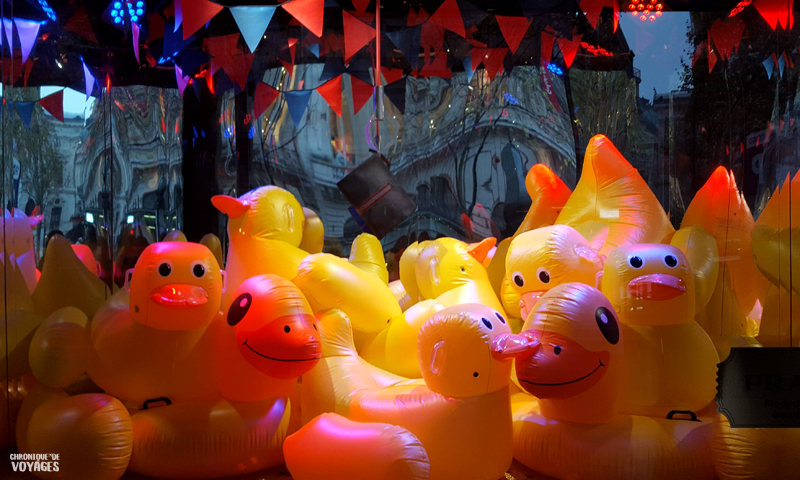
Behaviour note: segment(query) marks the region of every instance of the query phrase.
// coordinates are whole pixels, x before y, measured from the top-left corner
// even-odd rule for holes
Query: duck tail
[[[314,480],[322,478],[333,480],[369,480],[377,478],[389,480],[423,480],[429,478],[430,464],[426,450],[416,436],[402,427],[380,423],[358,423],[336,414],[328,413],[316,417],[297,432],[286,439],[283,448],[286,465],[294,480]]]
[[[351,264],[368,273],[373,274],[382,280],[384,284],[388,284],[388,271],[386,267],[386,262],[381,244],[377,237],[370,234],[362,233],[356,237],[352,245],[349,260]]]

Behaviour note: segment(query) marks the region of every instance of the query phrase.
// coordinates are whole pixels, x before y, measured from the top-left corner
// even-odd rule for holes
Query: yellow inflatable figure
[[[238,198],[221,195],[214,196],[211,201],[217,209],[229,216],[228,231],[229,244],[226,265],[230,290],[235,290],[245,279],[262,274],[274,274],[287,279],[293,279],[301,262],[309,253],[299,248],[304,238],[305,217],[301,206],[291,193],[276,186],[264,186],[247,193]]]
[[[516,300],[522,319],[526,319],[533,306],[543,294],[552,288],[563,283],[578,282],[595,286],[597,274],[602,271],[604,258],[574,229],[566,225],[554,225],[535,229],[516,236],[511,243],[506,260],[509,290],[504,293],[504,304],[511,304]]]
[[[766,347],[795,347],[800,346],[800,321],[795,320],[800,318],[800,294],[789,292],[782,286],[771,285],[766,298],[761,322],[756,339],[760,344]]]
[[[74,245],[71,246],[76,255],[84,265],[87,269],[95,275],[99,275],[100,269],[100,265],[95,258],[93,253],[90,247],[86,245],[82,244]]]
[[[222,245],[220,239],[216,235],[208,233],[202,237],[199,243],[207,247],[211,251],[218,263],[219,268],[224,268],[224,261],[222,249]]]
[[[161,241],[168,242],[188,242],[187,238],[184,233],[179,230],[173,230],[165,235],[164,239]]]
[[[321,219],[313,210],[303,207],[303,211],[305,218],[303,230],[303,239],[298,247],[310,254],[321,253],[324,247],[324,226]]]
[[[711,446],[715,465],[719,480],[765,479],[776,480],[792,480],[798,477],[797,457],[800,452],[800,429],[794,428],[732,428],[727,418],[720,414],[715,414]]]
[[[638,243],[658,243],[675,231],[660,204],[636,169],[632,167],[606,136],[597,134],[590,141],[586,151],[581,177],[574,191],[558,217],[556,223],[572,226],[590,241],[591,246],[607,256],[616,247]]]
[[[305,259],[298,270],[298,275],[293,281],[303,293],[315,313],[324,314],[337,309],[344,311],[353,326],[357,347],[362,356],[373,365],[399,375],[414,377],[420,377],[419,367],[416,361],[417,337],[420,328],[430,315],[445,307],[432,300],[420,302],[403,312],[390,289],[376,276],[361,269],[344,259],[328,254],[315,254]]]
[[[526,189],[531,199],[532,204],[516,233],[515,236],[525,232],[555,223],[558,216],[572,193],[563,181],[545,164],[540,163],[532,166],[526,176]]]
[[[434,300],[438,303],[447,307],[468,303],[480,303],[506,314],[493,288],[482,262],[496,242],[495,238],[488,238],[477,243],[467,244],[456,239],[444,237],[429,242],[419,254],[415,262],[416,283],[421,299]],[[510,319],[512,330],[519,331],[522,323],[517,319]]]
[[[379,278],[383,283],[388,285],[389,276],[382,247],[378,238],[370,234],[360,234],[355,239],[351,247],[351,251],[349,259],[351,263],[364,271],[372,274]]]
[[[387,471],[402,456],[401,466],[430,464],[429,479],[473,479],[486,480],[502,478],[511,463],[511,420],[509,406],[509,381],[513,358],[537,348],[536,343],[511,333],[506,320],[499,312],[484,305],[464,304],[439,311],[425,323],[419,334],[419,362],[424,381],[399,383],[389,387],[374,389],[369,385],[370,373],[360,368],[354,351],[342,352],[343,363],[322,362],[309,373],[317,375],[304,378],[303,396],[316,397],[316,389],[327,391],[335,384],[338,411],[353,421],[338,420],[338,429],[327,429],[325,420],[311,423],[288,440],[284,448],[288,468],[295,478],[363,478],[361,458],[368,455],[367,463],[377,465],[376,471]],[[389,425],[404,427],[403,438],[390,438],[366,451],[358,451],[355,447],[363,444],[363,434],[375,439]],[[345,330],[339,322],[346,321],[346,316],[332,316],[323,320],[323,351],[327,330],[331,328],[338,332]],[[418,448],[409,448],[398,456],[398,446],[415,444],[409,434],[419,440],[428,458],[423,457]],[[323,445],[323,450],[313,450],[311,445]],[[398,478],[409,478],[396,471]],[[339,319],[332,324],[326,321]]]
[[[94,264],[95,271],[90,271],[78,257],[67,239],[60,235],[55,235],[49,241],[44,260],[42,271],[42,276],[32,296],[35,308],[38,314],[45,317],[64,307],[73,306],[83,311],[87,316],[92,317],[111,294],[110,288],[97,276],[97,263]],[[68,278],[65,277],[65,272],[69,272]]]
[[[401,256],[399,263],[399,269],[400,281],[404,288],[405,292],[409,295],[410,301],[410,306],[417,303],[420,299],[420,294],[416,278],[416,260],[421,252],[422,252],[429,242],[425,241],[422,242],[414,242],[406,248]]]
[[[716,287],[720,292],[715,294],[720,301],[708,303],[707,308],[698,312],[698,321],[718,345],[720,355],[730,348],[729,342],[738,343],[737,339],[752,333],[749,323],[741,320],[753,310],[757,302],[763,306],[769,283],[759,271],[753,259],[753,251],[750,238],[754,228],[754,221],[743,195],[739,191],[732,173],[720,166],[713,173],[707,182],[697,193],[687,209],[681,224],[682,228],[695,225],[701,226],[716,239],[720,263],[720,278]],[[726,303],[732,295],[736,299],[735,303]]]
[[[514,458],[529,467],[554,478],[595,480],[615,479],[620,480],[672,480],[677,478],[716,479],[709,447],[711,420],[701,418],[699,422],[617,414],[617,409],[625,368],[624,345],[628,340],[608,299],[592,286],[570,282],[549,290],[536,305],[525,323],[523,335],[541,342],[538,350],[532,354],[518,356],[515,361],[516,372],[521,385],[539,400],[526,393],[517,393],[512,398],[514,441]]]
[[[716,371],[719,358],[710,337],[694,319],[695,295],[693,272],[684,254],[677,247],[661,244],[641,244],[618,248],[607,259],[602,276],[602,291],[607,295],[618,314],[626,340],[624,350],[625,359],[620,412],[630,414],[663,417],[673,410],[697,412],[710,404],[716,395]]]
[[[703,227],[697,225],[681,228],[672,237],[669,243],[683,252],[686,257],[693,272],[695,288],[695,299],[696,313],[706,308],[713,294],[717,284],[719,271],[719,262],[716,241]]]
[[[21,272],[29,293],[33,292],[38,281],[32,231],[43,219],[44,215],[33,215],[29,217],[20,210],[15,208],[10,214],[6,209],[1,223],[0,246],[3,250],[2,258],[4,263],[12,262]]]

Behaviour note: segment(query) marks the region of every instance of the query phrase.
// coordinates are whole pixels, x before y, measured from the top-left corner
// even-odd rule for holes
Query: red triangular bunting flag
[[[695,67],[694,66],[696,62],[705,51],[707,47],[706,42],[705,40],[696,46],[692,59],[691,63],[691,67]]]
[[[614,31],[615,33],[618,24],[619,4],[617,0],[580,0],[580,7],[583,11],[587,19],[593,28],[596,28],[597,22],[604,6],[614,9]]]
[[[342,78],[341,75],[330,80],[317,88],[317,92],[321,95],[337,115],[341,117],[342,113],[342,91],[341,84]]]
[[[203,45],[212,57],[210,64],[211,74],[214,75],[220,68],[224,69],[231,64],[233,56],[244,52],[237,47],[240,33],[236,33],[227,35],[215,37],[208,37],[203,40]]]
[[[352,0],[353,5],[355,8],[357,12],[364,13],[371,0]]]
[[[445,50],[437,51],[434,59],[420,71],[418,75],[424,77],[432,77],[434,76],[442,78],[451,78],[452,74],[451,70],[447,68],[447,56]]]
[[[465,38],[466,34],[463,20],[456,0],[446,0],[429,19],[428,21],[433,23],[443,28],[451,31]]]
[[[343,17],[344,35],[344,57],[345,63],[349,63],[349,60],[362,48],[375,38],[375,28],[365,24],[346,11],[342,10]]]
[[[491,82],[497,74],[502,72],[503,66],[503,60],[508,50],[507,48],[475,48],[470,52],[473,70],[481,63],[483,63],[490,80]]]
[[[207,23],[223,9],[223,6],[212,2],[208,0],[193,0],[190,2],[184,2],[188,5],[181,5],[183,19],[182,23],[183,33],[183,39],[186,40]]]
[[[711,42],[710,41],[707,45],[708,49],[708,56],[709,74],[712,71],[718,59]]]
[[[565,38],[557,38],[557,41],[566,65],[568,69],[573,61],[579,47],[582,34],[577,34],[573,31],[573,39],[569,40]]]
[[[501,31],[512,54],[515,54],[532,21],[524,17],[495,16]]]
[[[148,28],[148,36],[145,42],[146,44],[158,39],[162,39],[164,35],[164,19],[160,14],[154,13],[147,17],[149,21]]]
[[[290,76],[292,75],[294,70],[294,66],[288,62],[282,59],[279,59],[279,60],[286,70],[287,72]]]
[[[280,6],[291,15],[299,22],[309,30],[317,37],[322,37],[323,27],[324,6],[325,0],[292,0]]]
[[[400,68],[394,69],[383,66],[381,68],[381,73],[382,73],[386,83],[384,84],[388,85],[393,83],[402,79],[403,71],[404,70]]]
[[[740,43],[745,29],[745,23],[736,16],[731,22],[725,22],[721,19],[717,19],[712,25],[708,32],[708,37],[714,44],[717,53],[722,59],[726,59],[730,57],[734,50],[738,49]]]
[[[252,63],[255,53],[236,55],[231,58],[229,64],[224,67],[225,73],[243,89],[245,88]]]
[[[755,0],[753,4],[756,9],[767,22],[774,31],[780,25],[787,31],[792,29],[793,23],[793,0]]]
[[[358,113],[372,96],[373,94],[373,86],[370,84],[350,74],[352,96],[353,100],[353,108],[354,114]]]
[[[263,113],[269,108],[278,96],[280,92],[272,87],[262,82],[259,82],[256,88],[254,102],[254,113],[256,118],[260,118]]]
[[[542,61],[546,63],[551,63],[552,55],[555,39],[554,35],[548,32],[542,31],[541,34],[541,57]]]
[[[81,6],[79,10],[70,18],[64,27],[65,30],[75,33],[95,43],[99,43],[93,30],[89,19],[83,6]]]
[[[408,28],[414,26],[421,24],[427,20],[431,16],[423,9],[425,8],[420,8],[419,12],[415,12],[413,9],[409,9],[407,24]]]

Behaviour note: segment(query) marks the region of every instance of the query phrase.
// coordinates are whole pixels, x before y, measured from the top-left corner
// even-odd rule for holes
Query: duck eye
[[[673,255],[667,255],[664,257],[664,261],[665,265],[671,268],[675,268],[678,264],[679,263],[677,258]]]
[[[290,326],[289,325],[285,325],[287,326],[284,326],[284,331],[285,333],[289,333],[291,330]]]
[[[242,320],[248,311],[252,304],[252,296],[248,293],[244,293],[234,300],[229,310],[227,317],[227,321],[230,326],[234,326]]]
[[[606,307],[602,306],[596,309],[595,316],[598,327],[605,338],[610,344],[614,345],[618,343],[620,335],[619,328],[614,313]]]
[[[460,269],[462,273],[466,271],[465,269],[466,268],[462,266]]]
[[[318,325],[314,324],[313,325],[314,330],[318,330],[317,326]]]
[[[644,261],[641,257],[634,255],[628,258],[628,262],[631,267],[635,269],[640,269],[644,265]]]
[[[491,322],[486,318],[481,318],[482,322],[489,330],[493,330],[493,326]]]
[[[172,266],[170,262],[162,262],[158,267],[158,273],[163,277],[168,277],[172,272]]]
[[[502,324],[506,324],[506,320],[505,319],[500,313],[496,312],[495,313],[495,314],[498,319]]]
[[[523,275],[519,272],[514,272],[512,277],[514,282],[518,287],[522,287],[525,285],[525,281]]]
[[[205,275],[206,271],[206,269],[202,262],[198,261],[194,262],[191,268],[192,270],[192,274],[197,278],[201,278]]]
[[[478,372],[474,372],[473,375],[473,377],[477,378],[479,375],[479,373]]]
[[[562,352],[562,347],[560,346],[555,346],[554,348],[554,352],[557,356],[558,355]]]
[[[542,267],[540,267],[537,271],[537,276],[540,281],[544,284],[548,284],[551,280],[550,273],[546,268]]]

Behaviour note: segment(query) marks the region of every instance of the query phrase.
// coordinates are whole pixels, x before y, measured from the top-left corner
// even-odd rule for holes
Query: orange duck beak
[[[659,301],[672,299],[686,292],[686,287],[682,279],[670,274],[657,273],[637,277],[630,281],[628,285],[628,291],[633,297]]]
[[[178,308],[182,309],[205,305],[208,301],[209,293],[203,288],[195,285],[185,284],[171,284],[156,289],[151,292],[150,299],[159,304],[172,308]]]
[[[529,335],[521,335],[509,333],[498,334],[492,342],[491,350],[493,358],[503,361],[512,359],[522,355],[531,355],[538,349],[540,344],[538,339]]]

